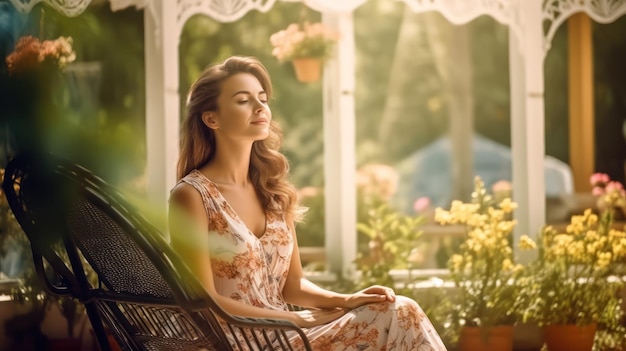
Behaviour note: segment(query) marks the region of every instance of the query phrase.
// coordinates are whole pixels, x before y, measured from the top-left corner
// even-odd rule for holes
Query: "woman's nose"
[[[265,109],[264,105],[263,104],[259,102],[256,107],[255,111],[256,113],[260,113],[264,111]]]

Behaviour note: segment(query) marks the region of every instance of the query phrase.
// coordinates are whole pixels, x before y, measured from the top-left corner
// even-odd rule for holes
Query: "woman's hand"
[[[295,323],[300,327],[307,328],[329,323],[346,314],[348,312],[343,309],[338,308],[336,309],[304,310],[300,311],[296,311],[292,312],[295,316]]]
[[[388,301],[389,302],[395,302],[395,292],[390,288],[378,285],[374,285],[350,295],[347,299],[345,308],[352,309],[366,304],[373,303]]]

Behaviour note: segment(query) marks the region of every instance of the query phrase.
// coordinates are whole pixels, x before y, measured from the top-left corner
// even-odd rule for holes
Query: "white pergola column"
[[[178,76],[178,31],[172,29],[178,28],[176,21],[176,3],[168,0],[153,0],[144,11],[146,88],[146,145],[147,159],[146,169],[148,200],[156,206],[163,206],[162,210],[166,213],[169,192],[176,182],[175,171],[179,148],[179,111]]]
[[[466,23],[481,15],[487,14],[509,28],[509,63],[511,106],[511,137],[513,200],[519,205],[514,214],[517,224],[514,233],[515,238],[514,242],[518,242],[521,234],[536,235],[545,223],[545,191],[544,164],[545,145],[544,136],[544,79],[543,60],[544,56],[543,11],[542,2],[531,0],[488,1],[476,0],[457,1],[435,0],[431,1],[413,0],[402,0],[414,12],[438,11],[454,24]],[[515,252],[522,262],[528,262],[531,258],[527,252]]]
[[[517,8],[520,20],[519,36],[513,31],[509,31],[509,63],[511,106],[511,138],[513,199],[519,205],[514,214],[517,223],[514,233],[516,244],[523,233],[535,238],[545,223],[545,190],[544,161],[545,147],[544,132],[544,53],[543,49],[544,39],[542,27],[542,4],[538,1],[518,1]],[[531,252],[518,250],[515,244],[516,256],[523,262],[529,262],[533,257]]]
[[[354,87],[355,89],[355,70],[354,63],[355,55],[352,10],[343,12],[323,13],[323,23],[341,34],[336,50],[336,57],[327,62],[324,69],[323,95],[324,105],[323,113],[324,147],[325,235],[325,245],[328,270],[345,278],[350,278],[354,273],[354,262],[357,250],[356,221],[356,185],[355,178],[356,168]]]

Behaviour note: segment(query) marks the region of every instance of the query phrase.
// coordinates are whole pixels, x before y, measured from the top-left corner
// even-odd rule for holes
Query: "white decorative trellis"
[[[268,12],[274,5],[277,0],[211,0],[207,1],[197,0],[179,0],[177,3],[177,23],[179,32],[181,31],[184,24],[191,16],[198,14],[203,14],[219,22],[233,22],[238,20],[250,11],[255,10],[262,12]]]
[[[482,15],[488,15],[517,33],[522,29],[518,10],[521,1],[535,2],[540,0],[393,0],[404,2],[413,12],[438,11],[453,24],[464,24]],[[573,14],[579,12],[584,12],[598,23],[609,23],[626,14],[626,1],[622,0],[543,0],[541,19],[548,24],[544,40],[544,51],[548,51],[552,40],[557,30],[563,22]],[[220,22],[235,22],[252,10],[268,12],[278,0],[177,0],[177,22],[184,24],[189,17],[196,14],[204,14]],[[82,13],[92,1],[98,2],[103,0],[9,0],[19,11],[28,12],[38,3],[45,3],[67,16],[73,17]],[[283,0],[281,1],[301,2],[312,9],[321,12],[340,13],[351,12],[368,0]],[[142,8],[154,4],[160,0],[109,0],[111,9],[115,11],[132,6]]]
[[[518,221],[517,233],[537,233],[545,221],[545,187],[542,169],[532,165],[543,164],[544,148],[543,62],[557,29],[574,13],[583,12],[599,23],[609,23],[626,14],[626,1],[622,0],[387,0],[402,2],[413,12],[437,11],[454,24],[464,24],[482,15],[488,15],[509,28],[509,43],[511,94],[511,115],[514,193],[519,206],[516,216]],[[178,79],[178,42],[185,22],[193,15],[204,14],[219,22],[235,22],[252,10],[267,12],[280,0],[155,0],[109,0],[112,10],[133,6],[146,9],[144,16],[146,55],[146,108],[147,168],[149,195],[156,203],[166,204],[169,190],[175,183],[174,169],[178,153],[179,94]],[[355,156],[354,89],[354,46],[352,12],[368,0],[281,0],[301,3],[323,14],[324,22],[344,34],[339,43],[336,57],[328,63],[324,72],[324,137],[325,149],[334,151],[325,154],[325,162],[327,255],[330,271],[348,274],[356,253],[356,198],[353,193]],[[44,2],[67,16],[78,16],[90,3],[106,0],[9,0],[21,11],[30,11],[35,4]]]
[[[15,8],[22,12],[30,12],[35,5],[42,2],[47,4],[66,16],[73,17],[77,16],[83,12],[92,1],[93,0],[9,0],[14,4]]]
[[[519,37],[523,29],[520,17],[519,6],[523,0],[395,0],[404,2],[413,12],[438,11],[453,24],[462,24],[467,23],[480,16],[487,15],[509,28]],[[573,14],[579,12],[585,12],[597,23],[609,23],[626,14],[626,1],[620,0],[543,0],[541,19],[548,24],[544,37],[544,57],[551,46],[551,42],[557,30],[563,22]],[[278,0],[178,0],[177,5],[177,20],[178,32],[190,16],[197,14],[203,14],[220,22],[235,22],[252,10],[268,12]],[[68,16],[76,16],[86,8],[92,0],[11,0],[17,8],[23,11],[29,11],[36,3],[45,2]],[[350,13],[368,0],[283,0],[281,1],[301,2],[312,9],[324,13]],[[109,0],[113,11],[132,6],[142,8],[150,4],[152,0]],[[528,0],[534,2],[540,0]]]
[[[553,38],[557,30],[563,22],[572,15],[578,12],[584,12],[595,21],[599,23],[609,23],[614,21],[626,13],[626,1],[622,0],[544,0],[542,15],[543,20],[549,23],[548,29],[545,35],[544,46],[545,53],[549,50]]]
[[[404,2],[413,12],[422,12],[435,11],[440,13],[450,22],[458,25],[467,23],[482,15],[487,15],[493,18],[500,23],[507,26],[518,35],[521,27],[518,6],[518,0],[396,0]]]

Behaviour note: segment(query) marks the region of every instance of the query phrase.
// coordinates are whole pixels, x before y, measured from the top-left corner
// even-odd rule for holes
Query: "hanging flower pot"
[[[549,325],[544,328],[544,334],[546,345],[549,351],[591,351],[593,346],[597,325],[593,324],[585,325],[581,326],[573,324],[567,324],[565,325]]]
[[[60,125],[59,120],[62,114],[63,96],[66,87],[64,81],[62,71],[67,64],[75,60],[71,37],[60,37],[54,40],[43,40],[30,36],[20,37],[13,51],[5,58],[8,74],[5,86],[0,87],[2,98],[0,98],[2,109],[0,116],[2,124],[7,127],[11,135],[12,141],[11,149],[22,151],[42,150],[48,142],[51,128]]]
[[[300,58],[292,60],[297,79],[301,82],[308,83],[318,82],[321,76],[322,68],[322,60],[315,58]]]
[[[501,325],[503,326],[485,327],[464,326],[461,330],[458,345],[459,351],[512,351],[513,347],[513,325]]]
[[[319,81],[324,62],[331,57],[335,45],[339,38],[339,33],[338,33],[319,22],[312,23],[308,22],[300,23],[291,23],[286,28],[275,33],[270,36],[270,41],[273,47],[272,54],[281,62],[292,62],[297,78],[301,82],[311,83]]]

